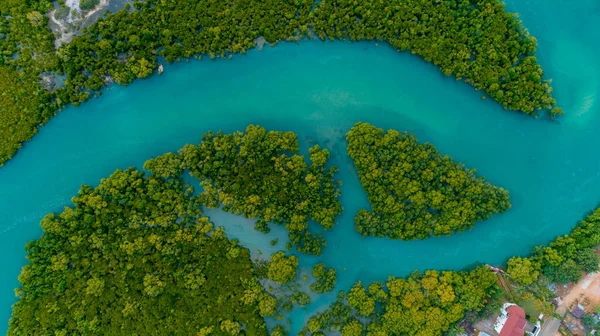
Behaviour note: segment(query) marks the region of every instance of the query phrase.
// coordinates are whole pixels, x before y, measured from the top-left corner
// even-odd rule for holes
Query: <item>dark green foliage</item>
[[[402,134],[394,130],[389,130],[384,134],[383,130],[366,123],[358,123],[347,133],[348,152],[356,167],[362,185],[368,196],[372,211],[360,210],[355,218],[356,229],[364,236],[374,236],[408,240],[415,239],[422,239],[432,236],[448,235],[454,232],[472,228],[476,221],[482,221],[496,213],[508,210],[510,205],[508,192],[491,184],[476,176],[474,170],[467,170],[464,166],[441,154],[430,144],[420,144],[414,136],[407,133]]]
[[[448,272],[426,271],[424,275],[417,274],[406,279],[390,277],[384,286],[377,284],[368,286],[368,292],[360,282],[356,283],[346,297],[346,304],[343,294],[328,310],[313,317],[308,322],[305,331],[331,333],[336,330],[348,335],[362,335],[363,325],[356,322],[361,321],[365,322],[364,326],[370,335],[441,335],[453,327],[462,319],[466,312],[477,312],[482,310],[486,303],[497,289],[495,275],[486,267],[481,266],[469,272]]]
[[[228,134],[207,132],[203,137],[201,145],[187,145],[179,153],[183,167],[190,170],[192,176],[200,180],[203,188],[202,199],[207,206],[216,207],[223,205],[223,210],[257,219],[256,227],[259,231],[269,232],[269,223],[285,223],[290,241],[299,252],[320,255],[325,242],[321,236],[313,235],[308,228],[309,218],[329,231],[335,224],[335,217],[343,210],[337,198],[340,192],[333,177],[338,169],[334,167],[326,167],[329,152],[316,146],[309,149],[310,166],[306,162],[304,156],[298,154],[298,142],[295,133],[268,131],[261,127],[251,125],[243,132]],[[169,159],[169,161],[179,164],[179,160]],[[166,161],[160,157],[154,160]]]
[[[540,272],[554,282],[564,283],[577,282],[581,277],[582,271],[590,273],[598,271],[599,258],[596,252],[596,248],[600,243],[600,207],[576,226],[571,233],[557,238],[547,246],[538,246],[534,248],[532,255],[528,258],[520,258],[514,257],[509,260],[508,273],[520,283],[527,285],[536,280]],[[526,263],[526,270],[521,266]],[[523,276],[526,272],[530,276]]]
[[[581,250],[574,259],[576,263],[584,272],[589,273],[593,273],[599,271],[600,258],[596,252],[596,250],[592,248]]]
[[[570,259],[562,263],[558,266],[549,265],[545,265],[541,272],[551,281],[566,284],[580,281],[582,269],[574,260]]]
[[[487,290],[488,300],[485,306],[482,310],[478,312],[474,312],[465,314],[467,319],[471,322],[474,323],[480,320],[487,319],[497,314],[505,302],[504,293],[502,289],[498,284],[494,284],[492,287]]]
[[[316,145],[309,149],[309,166],[303,155],[298,155],[298,143],[296,135],[291,132],[268,131],[259,126],[249,125],[245,131],[228,134],[207,132],[203,137],[201,145],[187,145],[176,154],[170,153],[148,160],[143,167],[159,177],[166,178],[179,176],[185,169],[189,170],[192,176],[200,180],[203,191],[201,195],[204,204],[209,207],[222,207],[226,211],[258,219],[254,228],[267,234],[271,222],[286,225],[290,241],[285,248],[295,246],[299,252],[317,255],[321,254],[325,241],[322,236],[312,234],[308,227],[308,221],[312,220],[328,231],[335,225],[335,217],[343,210],[338,200],[340,183],[333,180],[337,167],[325,167],[330,153]],[[272,246],[278,242],[273,239]]]
[[[587,313],[581,317],[581,321],[586,328],[591,329],[596,327],[596,322],[593,314]]]
[[[316,293],[320,293],[329,292],[333,290],[335,286],[337,278],[336,269],[332,268],[327,269],[325,263],[317,263],[313,268],[312,272],[316,279],[316,281],[310,285],[310,290]]]
[[[135,11],[124,10],[102,17],[56,54],[45,14],[53,8],[50,0],[15,1],[0,1],[0,58],[0,143],[0,165],[10,159],[21,145],[35,134],[38,128],[67,104],[80,105],[113,80],[123,85],[148,76],[158,67],[159,57],[163,57],[169,62],[204,55],[214,58],[245,52],[256,45],[255,39],[262,36],[269,43],[285,40],[297,41],[314,33],[322,39],[384,40],[399,50],[408,50],[435,64],[447,75],[453,75],[486,92],[506,108],[536,115],[536,109],[550,109],[550,116],[560,115],[564,112],[555,105],[548,82],[542,80],[543,72],[534,56],[537,42],[528,34],[514,14],[506,13],[504,6],[499,0],[459,0],[437,1],[404,0],[384,1],[370,0],[358,2],[348,0],[324,1],[301,0],[295,1],[260,0],[215,1],[183,0],[176,1],[160,0],[134,2]],[[67,74],[66,87],[47,92],[39,82],[39,75],[47,71]],[[82,9],[91,9],[99,0],[81,0]]]
[[[54,37],[47,26],[48,19],[44,14],[52,8],[52,1],[40,0],[25,1],[7,0],[0,0],[0,162],[0,166],[10,159],[20,147],[22,143],[30,139],[37,131],[37,127],[50,119],[55,114],[56,110],[66,102],[56,98],[56,93],[45,90],[39,82],[41,73],[61,68],[55,50],[53,41]]]
[[[192,195],[192,190],[179,179],[164,180],[156,177],[145,177],[143,173],[132,169],[117,171],[108,178],[102,180],[98,187],[83,186],[73,201],[74,207],[65,209],[61,214],[49,214],[41,222],[44,233],[40,239],[29,243],[26,247],[30,264],[24,267],[19,279],[23,287],[16,291],[20,299],[14,306],[8,335],[204,335],[208,331],[239,330],[243,325],[248,335],[266,335],[265,323],[259,313],[258,305],[267,298],[255,277],[249,251],[228,240],[221,229],[214,230],[206,217],[202,217],[198,199]]]
[[[409,50],[439,67],[445,75],[453,75],[486,92],[508,109],[534,114],[536,109],[548,109],[555,105],[548,81],[542,81],[543,71],[534,56],[538,42],[521,25],[516,15],[506,12],[503,2],[492,0],[474,0],[422,1],[418,0],[386,1],[369,0],[358,3],[350,0],[323,0],[315,10],[313,23],[315,32],[323,39],[383,40],[400,50]],[[562,114],[561,110],[552,110],[553,114]]]
[[[80,0],[80,9],[83,10],[90,10],[97,6],[99,4],[99,0]]]

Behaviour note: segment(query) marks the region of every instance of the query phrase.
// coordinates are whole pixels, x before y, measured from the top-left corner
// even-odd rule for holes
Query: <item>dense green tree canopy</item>
[[[268,278],[273,281],[279,284],[283,284],[291,282],[295,277],[298,264],[298,258],[292,255],[293,256],[285,257],[285,252],[279,251],[271,256],[271,261],[268,267]]]
[[[81,10],[90,10],[97,6],[99,4],[100,0],[80,0],[80,2],[79,6]]]
[[[510,208],[509,196],[506,190],[494,186],[480,177],[476,177],[474,170],[467,170],[464,166],[441,154],[430,144],[420,144],[413,135],[390,130],[386,132],[367,123],[358,123],[347,133],[348,153],[354,162],[362,185],[368,196],[372,211],[360,210],[355,218],[356,229],[364,236],[375,236],[406,240],[426,238],[430,236],[448,235],[456,231],[462,231],[470,228],[478,221],[485,220],[495,213],[502,212]]]
[[[316,281],[310,285],[310,288],[313,292],[318,293],[330,292],[334,289],[337,279],[337,274],[335,268],[327,268],[324,263],[316,263],[312,270],[312,274],[316,277]]]
[[[298,40],[315,35],[322,39],[377,40],[386,41],[399,50],[408,50],[435,64],[447,75],[453,75],[484,91],[507,108],[535,115],[537,109],[549,109],[551,116],[563,114],[555,104],[548,82],[543,80],[543,71],[535,59],[536,40],[528,34],[514,14],[507,13],[500,0],[406,0],[378,1],[330,0],[318,1],[238,0],[234,1],[166,0],[135,1],[133,10],[124,10],[104,16],[56,52],[46,13],[53,8],[51,0],[0,0],[0,93],[0,165],[11,158],[23,142],[31,138],[40,126],[68,103],[77,105],[98,93],[100,89],[113,81],[125,85],[138,78],[145,78],[158,68],[160,56],[170,62],[183,58],[207,56],[212,58],[229,56],[234,53],[243,53],[257,45],[256,39],[263,36],[268,44],[283,40]],[[42,83],[40,77],[49,74],[64,74],[67,78],[64,88],[51,88]],[[80,3],[85,10],[93,7],[98,0],[85,0]]]
[[[37,131],[37,127],[51,118],[59,107],[68,102],[62,102],[56,99],[55,93],[44,88],[40,82],[40,74],[60,68],[60,61],[56,54],[53,41],[54,37],[48,27],[48,18],[44,14],[52,8],[51,0],[32,0],[28,1],[12,0],[1,0],[0,6],[0,166],[13,156],[22,143],[30,139]]]
[[[164,180],[156,177],[148,177],[132,168],[124,171],[117,171],[95,188],[83,186],[73,201],[74,207],[67,207],[61,214],[49,214],[41,222],[44,233],[41,238],[26,245],[30,264],[24,267],[19,279],[23,287],[17,290],[19,301],[15,304],[8,335],[202,335],[211,330],[230,332],[244,330],[249,335],[266,335],[266,328],[260,312],[269,313],[268,309],[258,309],[269,297],[258,284],[248,250],[227,239],[221,229],[214,230],[206,217],[202,217],[199,201],[190,188],[179,179]]]
[[[313,333],[318,332],[330,333],[334,331],[340,331],[342,335],[363,335],[363,329],[367,329],[367,335],[442,335],[463,318],[465,313],[480,311],[485,305],[490,295],[497,290],[496,277],[487,267],[482,266],[468,272],[448,272],[428,271],[423,274],[416,273],[406,279],[390,277],[385,285],[374,283],[366,289],[358,281],[346,296],[342,291],[335,303],[327,310],[310,318],[305,330]],[[364,321],[364,325],[358,321]]]
[[[309,220],[313,220],[327,230],[333,227],[337,216],[342,210],[338,197],[340,193],[339,184],[335,182],[333,177],[338,169],[334,167],[325,167],[330,153],[316,145],[309,149],[310,165],[307,164],[303,155],[298,155],[298,143],[296,135],[291,132],[266,131],[263,127],[250,125],[245,132],[237,132],[229,134],[207,132],[203,137],[200,145],[187,145],[177,154],[169,153],[148,161],[144,167],[161,177],[177,176],[184,169],[189,169],[192,176],[200,180],[203,188],[202,197],[203,203],[210,207],[222,206],[224,210],[257,219],[256,227],[259,231],[268,232],[270,222],[285,223],[291,243],[301,252],[320,255],[325,242],[321,236],[312,234],[308,227]]]
[[[539,266],[527,258],[513,257],[508,261],[508,266],[507,270],[510,275],[518,282],[524,285],[528,285],[534,282],[538,278],[539,274]]]

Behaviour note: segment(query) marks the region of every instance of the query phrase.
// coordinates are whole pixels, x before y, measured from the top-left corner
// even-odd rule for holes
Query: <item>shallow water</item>
[[[600,89],[600,4],[595,0],[565,2],[532,0],[507,3],[509,9],[517,11],[539,43],[538,59],[553,80],[556,97],[566,116],[556,121],[531,118],[519,113],[503,111],[500,106],[465,84],[443,76],[435,67],[408,53],[397,53],[384,44],[305,41],[300,45],[284,44],[236,57],[231,61],[197,61],[166,66],[163,75],[140,81],[128,87],[111,87],[102,97],[77,108],[69,108],[47,124],[0,172],[0,270],[0,316],[6,326],[20,269],[25,263],[23,244],[40,235],[39,220],[48,212],[62,210],[83,183],[94,184],[118,168],[141,164],[148,158],[197,141],[206,130],[240,130],[252,122],[271,129],[296,131],[305,147],[310,139],[332,151],[332,162],[341,168],[338,178],[344,181],[342,200],[345,210],[334,230],[326,234],[328,245],[322,258],[303,258],[301,263],[304,273],[318,259],[338,269],[338,289],[345,290],[357,279],[365,281],[384,280],[390,275],[404,276],[416,269],[463,269],[477,263],[503,264],[511,255],[526,255],[533,245],[546,243],[558,235],[566,233],[600,202],[600,109],[597,100]],[[345,148],[344,133],[357,121],[366,121],[381,127],[414,132],[423,141],[430,141],[441,151],[477,170],[490,181],[510,191],[514,208],[478,225],[471,231],[441,238],[409,242],[360,237],[353,228],[353,215],[368,204]],[[230,236],[240,238],[254,253],[258,249],[267,254],[285,246],[284,231],[277,230],[267,237],[252,230],[251,221],[213,210],[210,215],[217,224],[226,226]],[[298,309],[290,316],[294,330],[298,330],[310,314],[321,308],[331,299],[331,295],[321,297],[305,310]],[[279,243],[274,249],[267,242],[279,235]]]

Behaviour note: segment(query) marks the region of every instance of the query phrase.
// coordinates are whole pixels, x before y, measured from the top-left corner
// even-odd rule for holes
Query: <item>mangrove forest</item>
[[[537,42],[525,29],[515,14],[508,13],[500,0],[409,0],[377,1],[327,0],[323,1],[303,0],[290,1],[264,0],[219,1],[185,0],[178,1],[162,0],[135,1],[116,13],[108,13],[84,29],[68,43],[59,44],[49,27],[50,16],[54,14],[51,0],[0,1],[0,124],[0,164],[4,164],[46,122],[68,104],[77,105],[101,93],[102,88],[114,82],[125,86],[136,79],[150,77],[162,61],[173,62],[185,58],[222,58],[245,52],[263,42],[272,44],[282,41],[299,41],[307,39],[354,41],[369,40],[386,42],[399,51],[410,51],[438,67],[444,74],[466,82],[495,100],[505,108],[537,116],[539,110],[547,110],[552,117],[562,114],[551,94],[552,89],[535,57]],[[99,1],[82,1],[82,10],[93,8]],[[61,8],[55,12],[70,12],[60,1]],[[54,79],[65,77],[64,83]]]

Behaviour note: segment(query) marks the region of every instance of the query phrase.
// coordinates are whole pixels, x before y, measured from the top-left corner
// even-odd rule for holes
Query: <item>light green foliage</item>
[[[335,286],[337,278],[336,269],[332,268],[327,269],[325,263],[317,263],[313,268],[312,272],[316,279],[316,281],[309,286],[311,290],[316,293],[323,293],[332,291]]]
[[[138,78],[144,78],[148,76],[153,72],[155,65],[150,62],[144,58],[138,59],[132,57],[127,63],[128,67],[132,74]]]
[[[588,273],[592,273],[598,271],[599,269],[600,260],[598,255],[596,252],[595,248],[585,248],[578,252],[574,259],[573,259],[576,263],[584,272]]]
[[[311,318],[308,322],[307,327],[309,332],[310,331],[311,333],[315,333],[318,332],[321,328],[321,326],[320,319],[317,317],[313,318]]]
[[[283,325],[277,324],[279,325],[276,325],[272,332],[271,331],[270,336],[288,336],[288,334]]]
[[[261,316],[272,316],[276,314],[277,310],[276,298],[269,294],[263,294],[259,302],[259,308]]]
[[[208,336],[212,334],[215,329],[214,326],[209,326],[211,327],[204,327],[200,329],[200,330],[196,336]]]
[[[148,160],[144,163],[144,168],[153,174],[154,176],[162,178],[179,177],[182,173],[184,169],[184,166],[180,156],[174,153],[167,153],[152,159]]]
[[[551,111],[550,115],[553,117],[560,116],[561,116],[565,113],[564,112],[561,108],[557,107],[554,107]]]
[[[368,292],[371,297],[377,302],[384,302],[387,300],[388,296],[387,292],[384,289],[384,284],[379,282],[372,282],[368,287]]]
[[[351,322],[345,325],[342,329],[341,336],[362,336],[364,327],[358,320],[352,320]]]
[[[509,196],[506,190],[494,186],[480,177],[475,176],[474,170],[467,170],[464,166],[441,154],[431,144],[419,144],[414,136],[392,130],[386,132],[367,123],[357,123],[347,134],[348,152],[356,167],[362,185],[368,196],[372,211],[360,210],[355,218],[356,229],[364,236],[375,236],[406,240],[426,238],[432,236],[448,235],[454,232],[469,229],[478,221],[484,220],[496,213],[505,211],[510,208]]]
[[[533,262],[528,258],[512,257],[508,262],[508,266],[507,273],[516,281],[524,285],[529,285],[538,278],[539,274],[539,266]]]
[[[243,329],[241,325],[237,322],[229,320],[226,320],[222,322],[220,327],[221,331],[228,335],[234,336],[239,334],[242,330]]]
[[[313,32],[322,39],[379,40],[387,41],[397,50],[409,50],[439,67],[444,74],[454,76],[485,92],[508,109],[519,110],[531,115],[538,109],[550,109],[550,116],[561,115],[563,110],[556,107],[548,82],[543,80],[543,72],[534,56],[537,42],[523,27],[515,15],[506,12],[503,3],[497,0],[457,1],[386,1],[368,0],[357,3],[351,0],[321,1],[304,0],[294,1],[260,0],[220,1],[180,0],[175,2],[166,0],[134,2],[134,11],[124,10],[104,16],[55,54],[53,36],[46,23],[48,19],[44,14],[53,8],[51,0],[5,1],[0,2],[0,93],[0,165],[11,158],[24,141],[28,141],[47,120],[68,103],[78,105],[98,93],[111,78],[123,86],[151,74],[158,67],[158,57],[163,57],[169,62],[201,55],[212,58],[229,56],[233,53],[244,53],[255,46],[254,39],[263,36],[269,44],[282,40],[300,40]],[[37,80],[44,71],[63,73],[67,76],[66,87],[48,91]],[[81,9],[92,9],[99,0],[81,0]]]
[[[298,263],[298,258],[292,255],[288,257],[285,256],[285,252],[279,251],[271,256],[271,262],[268,267],[268,278],[273,281],[279,284],[283,284],[291,282],[294,278],[296,274],[296,270]]]
[[[40,239],[28,243],[26,247],[30,263],[24,267],[19,278],[22,287],[16,290],[20,300],[14,305],[8,335],[183,335],[238,334],[244,325],[248,335],[267,335],[265,324],[260,314],[271,313],[276,302],[258,284],[248,250],[227,239],[221,229],[213,230],[208,218],[201,216],[200,202],[179,178],[164,179],[144,176],[144,173],[129,169],[124,171],[118,170],[108,178],[102,180],[96,188],[84,185],[73,199],[74,207],[67,207],[61,214],[49,214],[40,222],[44,233]],[[232,259],[229,255],[231,250],[238,250],[237,256]]]
[[[600,207],[573,229],[571,233],[557,238],[546,247],[540,246],[534,248],[530,258],[511,258],[507,272],[522,284],[526,285],[531,283],[541,273],[551,281],[565,284],[578,281],[581,277],[583,271],[589,273],[598,271],[600,260],[596,252],[596,248],[600,243]],[[529,263],[524,261],[529,259]]]
[[[360,281],[353,286],[348,294],[348,302],[351,307],[357,310],[359,314],[367,316],[371,314],[374,310],[375,306],[375,300],[369,296],[363,287]]]
[[[336,330],[348,335],[363,335],[357,331],[362,330],[364,326],[357,324],[358,320],[364,321],[368,335],[376,336],[383,335],[442,335],[462,319],[466,312],[477,312],[483,309],[490,295],[497,288],[495,284],[497,277],[486,267],[480,267],[468,272],[449,272],[428,271],[423,274],[415,273],[406,279],[390,277],[385,285],[368,286],[370,294],[366,293],[360,281],[355,284],[347,296],[347,306],[340,297],[327,311],[312,317],[310,321],[319,319],[319,330],[325,333]],[[377,296],[378,309],[372,310],[373,296]],[[385,291],[385,295],[377,294],[379,290]],[[370,302],[365,304],[360,302]]]
[[[183,166],[177,165],[179,161],[172,158],[167,160],[176,164],[176,169],[189,169],[192,175],[201,181],[203,188],[202,198],[204,203],[212,207],[222,205],[224,210],[237,214],[243,214],[249,218],[257,218],[256,227],[259,231],[268,232],[270,222],[285,223],[291,242],[299,252],[320,255],[325,242],[323,238],[312,234],[308,227],[308,220],[312,219],[327,230],[334,226],[336,217],[342,210],[338,197],[340,193],[338,185],[333,178],[338,169],[334,167],[324,167],[330,152],[315,146],[309,149],[311,164],[307,165],[304,156],[298,154],[298,143],[296,135],[291,132],[268,131],[259,126],[249,125],[244,132],[237,132],[229,134],[207,132],[203,137],[201,145],[187,145],[179,152]],[[168,159],[157,158],[161,163]]]

